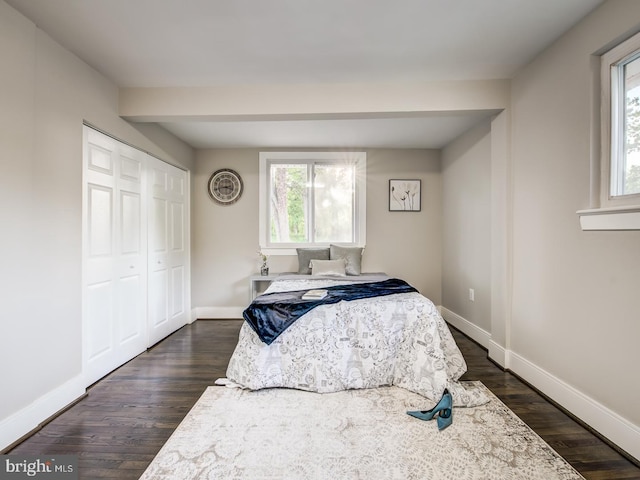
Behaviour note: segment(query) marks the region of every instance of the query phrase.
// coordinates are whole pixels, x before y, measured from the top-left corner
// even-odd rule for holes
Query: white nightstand
[[[257,274],[249,276],[249,282],[250,302],[257,296],[259,291],[264,291],[270,283],[280,275],[279,273],[274,273],[276,274],[262,275]],[[265,284],[262,289],[259,290],[260,284]]]

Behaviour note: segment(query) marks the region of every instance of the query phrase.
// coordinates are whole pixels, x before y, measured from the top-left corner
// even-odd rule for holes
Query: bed
[[[458,380],[466,370],[466,363],[447,326],[433,303],[413,289],[409,291],[316,305],[293,322],[267,344],[260,336],[251,322],[245,321],[240,330],[238,342],[228,365],[227,381],[244,388],[255,390],[278,387],[291,388],[323,393],[395,385],[422,395],[434,401],[440,398],[445,388],[451,391],[455,406],[473,406],[483,404],[488,400],[481,391],[461,384]],[[313,290],[329,290],[349,285],[366,287],[390,280],[385,274],[311,275],[304,273],[280,276],[252,304],[271,294],[291,294]]]

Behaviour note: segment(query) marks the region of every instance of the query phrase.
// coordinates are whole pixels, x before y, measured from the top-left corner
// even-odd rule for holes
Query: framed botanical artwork
[[[389,179],[389,211],[402,211],[417,212],[421,211],[421,180],[417,179],[413,180],[395,179]]]

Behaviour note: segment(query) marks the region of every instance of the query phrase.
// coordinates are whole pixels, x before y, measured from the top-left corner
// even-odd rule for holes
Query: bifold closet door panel
[[[188,322],[188,277],[189,273],[188,234],[188,189],[186,172],[154,158],[150,158],[148,165],[149,183],[149,276],[149,345],[152,345],[184,325]]]
[[[143,351],[147,344],[146,320],[147,316],[147,254],[145,188],[143,180],[145,154],[85,126],[84,138],[83,247],[83,367],[87,384],[92,383]]]

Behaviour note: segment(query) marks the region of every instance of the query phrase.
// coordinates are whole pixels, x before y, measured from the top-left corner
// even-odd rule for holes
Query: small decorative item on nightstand
[[[269,275],[269,268],[267,264],[267,259],[268,259],[267,255],[262,252],[259,248],[258,253],[261,259],[262,263],[260,270],[261,276],[265,276]]]

